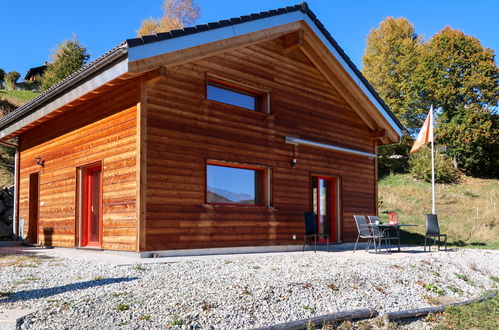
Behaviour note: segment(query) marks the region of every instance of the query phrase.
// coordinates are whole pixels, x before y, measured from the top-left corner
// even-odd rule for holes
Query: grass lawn
[[[499,329],[499,298],[497,295],[493,298],[479,303],[474,303],[467,306],[451,307],[447,309],[439,319],[438,324],[435,328],[439,330],[450,329]]]
[[[436,208],[442,233],[448,234],[448,242],[449,246],[488,248],[499,249],[499,218],[497,214],[499,207],[499,179],[486,179],[463,177],[461,184],[451,185],[436,184]],[[381,179],[379,183],[379,198],[382,203],[380,207],[380,214],[382,221],[387,222],[388,212],[397,212],[400,224],[416,224],[418,227],[406,227],[402,233],[402,239],[404,243],[422,244],[424,239],[425,225],[425,214],[431,213],[431,183],[416,181],[408,174],[402,175],[391,175]]]
[[[9,102],[18,107],[32,99],[38,95],[39,95],[39,93],[30,91],[22,90],[8,90],[0,89],[0,99],[3,99]]]

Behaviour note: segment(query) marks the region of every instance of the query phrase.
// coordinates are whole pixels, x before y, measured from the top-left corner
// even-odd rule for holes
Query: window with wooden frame
[[[238,85],[238,84],[221,80],[209,78],[206,83],[206,98],[209,100],[221,103],[252,111],[265,113],[266,111],[267,93],[249,87]]]
[[[264,206],[270,204],[269,197],[270,192],[269,185],[269,168],[221,162],[208,161],[206,168],[206,203],[211,204],[242,205],[247,205]]]

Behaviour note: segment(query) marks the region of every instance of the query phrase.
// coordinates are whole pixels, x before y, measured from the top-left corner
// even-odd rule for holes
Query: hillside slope
[[[499,205],[499,179],[484,179],[464,177],[463,182],[457,185],[436,185],[436,210],[438,215],[441,232],[448,235],[448,242],[458,246],[499,248],[499,219],[498,215]],[[416,234],[424,235],[425,227],[425,214],[431,213],[431,184],[424,182],[416,181],[409,175],[392,175],[379,180],[379,197],[382,204],[379,209],[382,220],[387,221],[387,213],[392,211],[398,213],[399,223],[408,224],[417,224],[417,227],[408,227],[407,232]],[[422,236],[412,235],[406,235],[405,239],[420,244]]]
[[[0,89],[0,117],[6,114],[25,103],[37,96],[39,93],[30,91],[18,90],[11,91],[9,90]],[[13,185],[14,157],[14,150],[11,148],[0,146],[0,187]],[[11,143],[16,143],[16,141],[11,141]]]

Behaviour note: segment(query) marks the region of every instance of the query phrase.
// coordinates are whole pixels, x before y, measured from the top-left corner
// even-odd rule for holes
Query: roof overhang
[[[306,5],[299,5],[271,15],[255,14],[256,18],[213,28],[207,28],[202,31],[177,35],[172,31],[167,39],[159,40],[159,35],[130,40],[107,53],[44,93],[0,120],[0,140],[15,136],[23,129],[67,104],[76,100],[118,78],[136,76],[156,70],[161,67],[169,67],[228,51],[235,48],[242,47],[285,36],[298,31],[303,32],[303,43],[298,44],[300,49],[338,91],[365,122],[375,136],[384,144],[399,142],[402,132],[402,126],[358,70]]]

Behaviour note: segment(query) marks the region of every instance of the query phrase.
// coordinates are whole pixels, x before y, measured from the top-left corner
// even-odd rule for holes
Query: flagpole
[[[431,166],[432,174],[431,172],[432,178],[432,214],[436,214],[435,197],[435,176],[434,155],[434,139],[433,132],[434,124],[433,111],[433,107],[432,105],[430,110],[431,114],[431,135],[432,133],[431,140]]]

